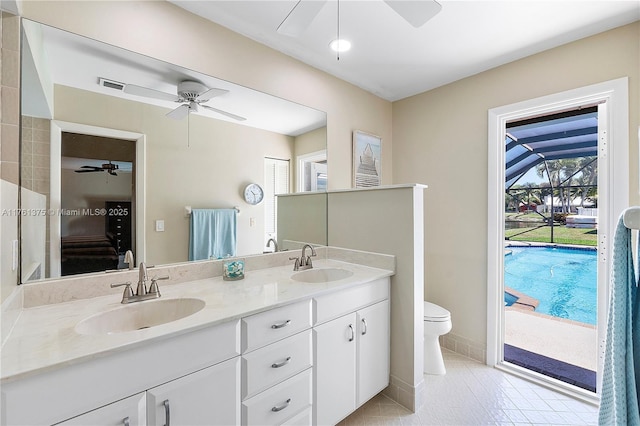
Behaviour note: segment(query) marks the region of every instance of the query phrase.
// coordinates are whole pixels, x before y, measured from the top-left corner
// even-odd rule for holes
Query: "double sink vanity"
[[[123,304],[119,290],[102,296],[24,308],[2,348],[2,425],[36,424],[95,425],[328,425],[337,423],[389,385],[389,277],[394,274],[394,257],[325,247],[311,269],[296,272],[281,254],[248,257],[245,280],[225,282],[220,274],[186,282],[172,278],[160,283],[161,298]],[[164,275],[166,270],[149,270],[149,275]],[[119,278],[118,274],[112,274],[114,284]]]

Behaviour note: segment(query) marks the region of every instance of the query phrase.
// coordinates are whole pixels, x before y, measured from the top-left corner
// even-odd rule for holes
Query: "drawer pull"
[[[276,412],[278,412],[288,407],[291,401],[291,398],[290,398],[286,400],[285,403],[279,406],[276,406],[272,407],[271,411]]]
[[[278,324],[274,324],[270,327],[273,329],[279,329],[284,327],[290,324],[291,322],[291,320],[286,320],[285,322]]]
[[[362,318],[363,329],[361,334],[364,335],[367,333],[367,326],[366,319],[364,318]]]
[[[166,424],[163,426],[170,426],[170,408],[169,401],[168,399],[163,402],[163,403],[165,410]]]
[[[130,426],[130,422],[129,417],[125,417],[122,422],[124,426]]]
[[[287,364],[291,361],[291,357],[287,357],[285,360],[279,363],[274,363],[270,366],[273,368],[278,368],[282,367]]]
[[[350,342],[354,341],[355,335],[352,323],[351,325],[350,323],[348,327],[350,330],[350,334],[351,332],[350,338],[347,340]]]

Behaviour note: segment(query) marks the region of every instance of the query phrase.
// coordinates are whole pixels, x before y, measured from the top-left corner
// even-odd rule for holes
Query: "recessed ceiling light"
[[[344,52],[350,50],[352,44],[348,41],[343,39],[337,39],[332,41],[329,45],[329,46],[333,51],[340,52]]]

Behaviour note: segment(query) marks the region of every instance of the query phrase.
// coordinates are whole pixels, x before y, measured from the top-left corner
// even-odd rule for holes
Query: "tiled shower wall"
[[[3,303],[16,288],[17,280],[17,270],[12,267],[13,252],[12,247],[13,241],[18,240],[18,215],[5,213],[5,209],[17,209],[19,175],[20,103],[20,17],[0,10],[0,62],[0,173],[2,192],[0,196],[0,202],[3,214],[0,218],[0,278],[0,293]]]
[[[1,48],[1,84],[0,88],[1,100],[1,130],[0,175],[2,179],[17,185],[19,176],[19,140],[20,106],[19,98],[20,88],[20,44],[19,17],[0,10],[2,27]]]
[[[42,194],[46,196],[46,208],[50,210],[50,120],[41,118],[26,116],[22,116],[22,138],[21,169],[21,187]],[[49,223],[47,219],[46,224],[46,247],[49,247],[50,240]],[[45,250],[45,270],[49,273],[49,250]]]

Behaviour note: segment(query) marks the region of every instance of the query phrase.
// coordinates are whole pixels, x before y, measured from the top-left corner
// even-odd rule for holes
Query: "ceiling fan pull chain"
[[[340,0],[337,0],[337,38],[339,44],[340,42]],[[337,59],[338,62],[340,59],[340,50],[339,47],[336,51]]]

